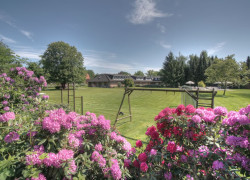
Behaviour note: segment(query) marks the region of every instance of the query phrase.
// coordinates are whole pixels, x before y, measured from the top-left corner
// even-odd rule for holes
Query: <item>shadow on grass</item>
[[[240,96],[244,98],[250,98],[250,93],[234,93],[235,96]]]

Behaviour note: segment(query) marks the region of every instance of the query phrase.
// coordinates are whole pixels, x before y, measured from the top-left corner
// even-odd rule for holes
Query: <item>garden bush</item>
[[[147,129],[146,134],[148,137],[148,143],[144,149],[140,140],[136,142],[137,154],[130,157],[130,162],[127,166],[132,176],[137,178],[156,179],[233,179],[239,179],[249,177],[250,165],[250,155],[249,151],[250,147],[249,141],[250,135],[250,105],[242,109],[238,112],[234,111],[229,112],[223,107],[216,107],[215,109],[207,108],[209,109],[201,108],[196,109],[190,105],[186,106],[180,105],[176,108],[166,108],[159,113],[155,118],[156,126],[152,126]]]
[[[116,131],[111,128],[110,121],[105,119],[102,115],[98,117],[92,113],[88,112],[84,115],[80,115],[63,105],[48,105],[48,96],[39,94],[40,89],[47,84],[45,79],[33,77],[33,72],[26,69],[17,67],[11,70],[10,75],[4,74],[0,75],[0,173],[0,179],[36,180],[55,179],[117,179],[222,179],[243,179],[249,177],[250,165],[249,141],[250,123],[250,105],[238,111],[227,112],[224,107],[208,108],[200,108],[196,109],[190,105],[186,106],[180,105],[176,108],[164,108],[155,118],[156,126],[149,127],[146,132],[148,141],[145,147],[139,139],[136,143],[136,148],[132,148],[130,143]]]

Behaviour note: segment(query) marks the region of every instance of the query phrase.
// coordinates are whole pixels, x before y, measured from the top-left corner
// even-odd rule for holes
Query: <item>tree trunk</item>
[[[63,89],[65,89],[66,85],[66,83],[61,83],[62,90]]]
[[[225,96],[226,91],[227,87],[227,82],[226,80],[225,84],[223,96]]]

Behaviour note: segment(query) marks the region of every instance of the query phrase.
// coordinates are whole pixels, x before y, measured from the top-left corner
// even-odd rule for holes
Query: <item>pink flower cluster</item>
[[[94,151],[92,154],[91,158],[93,162],[94,161],[97,162],[101,168],[105,167],[106,165],[106,161],[104,157],[97,151]]]
[[[42,124],[43,129],[50,131],[50,133],[55,133],[60,131],[62,126],[63,127],[66,129],[68,129],[72,128],[73,123],[76,121],[77,114],[75,112],[71,112],[68,114],[67,115],[63,109],[59,109],[50,112],[49,116],[44,118]]]
[[[60,168],[62,164],[63,163],[68,161],[71,163],[72,160],[74,156],[74,152],[71,150],[64,149],[60,150],[57,154],[55,153],[48,153],[46,158],[42,159],[39,157],[44,154],[44,150],[43,148],[39,150],[35,150],[33,154],[29,155],[26,156],[26,164],[29,165],[39,165],[39,166],[43,164],[48,167],[54,166],[52,167]],[[73,168],[73,165],[72,166]]]
[[[11,143],[11,142],[19,140],[19,136],[20,138],[19,134],[13,131],[14,132],[11,132],[5,136],[4,141],[7,143]]]
[[[111,132],[110,135],[110,137],[113,141],[114,139],[117,143],[121,143],[124,145],[122,147],[124,151],[126,151],[130,152],[132,148],[130,143],[126,140],[127,139],[123,137],[119,135],[118,136],[115,132]]]
[[[117,159],[111,159],[111,162],[112,164],[110,169],[113,179],[117,180],[121,179],[122,172],[121,172]]]
[[[0,122],[6,122],[10,120],[14,120],[15,118],[15,113],[13,112],[7,112],[1,115],[0,116]]]

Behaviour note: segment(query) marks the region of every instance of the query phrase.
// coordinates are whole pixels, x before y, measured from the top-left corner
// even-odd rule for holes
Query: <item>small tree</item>
[[[199,81],[201,82],[198,82],[198,87],[206,87],[205,83],[203,81]]]
[[[23,59],[16,55],[6,44],[1,41],[0,42],[0,74],[6,72],[7,72],[11,69],[9,68],[19,67],[17,66],[21,67],[23,63],[26,63],[26,59]]]
[[[208,68],[206,69],[205,74],[207,77],[207,82],[211,83],[218,82],[222,82],[220,83],[224,85],[224,91],[223,95],[225,95],[228,82],[235,82],[239,80],[240,78],[240,70],[239,65],[235,60],[233,57],[233,55],[226,57],[226,59],[216,59],[214,63]]]
[[[133,87],[134,86],[134,82],[133,79],[132,79],[128,78],[130,79],[125,79],[123,82],[124,86],[127,87]]]
[[[133,74],[136,76],[144,76],[144,73],[141,71],[137,71]]]
[[[120,71],[119,73],[118,71],[118,74],[123,75],[132,75],[129,73],[124,71]]]
[[[79,83],[84,81],[85,75],[83,64],[84,60],[81,53],[77,51],[76,47],[70,45],[64,42],[60,41],[56,42],[54,42],[50,44],[49,44],[47,49],[42,56],[41,63],[43,66],[44,71],[49,74],[48,80],[51,82],[57,82],[61,83],[62,88],[65,88],[65,84],[68,83],[73,82],[77,82]]]

